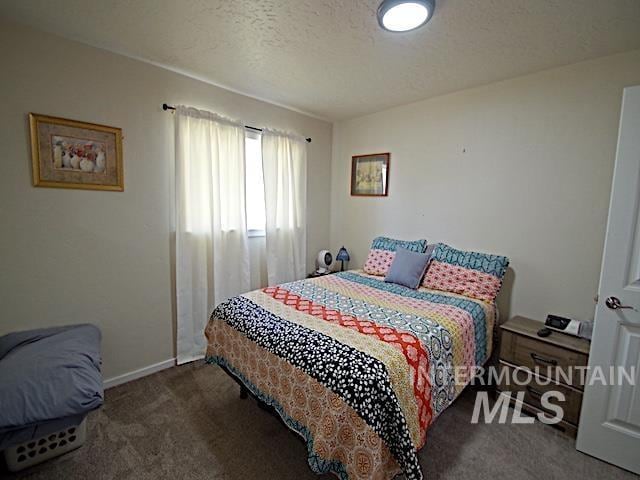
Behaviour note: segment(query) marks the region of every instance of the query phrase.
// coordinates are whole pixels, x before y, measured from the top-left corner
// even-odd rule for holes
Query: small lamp
[[[341,271],[344,271],[344,262],[347,261],[347,263],[350,259],[349,253],[348,252],[344,246],[342,246],[339,250],[336,256],[336,260],[341,261]]]

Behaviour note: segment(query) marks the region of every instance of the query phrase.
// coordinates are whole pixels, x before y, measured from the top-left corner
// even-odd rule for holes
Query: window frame
[[[266,224],[264,229],[251,229],[247,228],[247,238],[253,238],[266,237]],[[247,138],[258,139],[261,143],[261,132],[256,131],[245,127],[245,143]],[[248,218],[248,206],[246,201],[247,181],[247,160],[246,147],[245,149],[245,214]],[[264,177],[263,179],[263,195],[264,193]],[[266,210],[265,212],[265,221],[266,219]]]

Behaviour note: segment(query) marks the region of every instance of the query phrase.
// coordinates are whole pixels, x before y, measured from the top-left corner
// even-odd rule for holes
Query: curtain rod
[[[176,108],[176,107],[163,103],[162,108],[166,111],[170,110],[175,112]],[[263,129],[246,125],[245,124],[245,128],[256,131],[262,132],[264,130]],[[310,138],[306,138],[307,143],[311,143],[312,139]]]

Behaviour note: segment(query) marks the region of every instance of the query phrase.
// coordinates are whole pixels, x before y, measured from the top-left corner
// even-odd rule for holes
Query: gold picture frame
[[[46,187],[114,191],[124,191],[122,147],[122,130],[119,128],[33,113],[29,113],[32,161],[32,178],[34,187]]]

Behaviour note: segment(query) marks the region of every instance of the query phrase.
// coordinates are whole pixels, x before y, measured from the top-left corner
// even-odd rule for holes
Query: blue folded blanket
[[[84,324],[11,333],[0,338],[0,438],[8,432],[61,418],[82,415],[101,406],[103,402],[103,388],[100,367],[101,361],[100,348],[101,332],[94,325]]]

